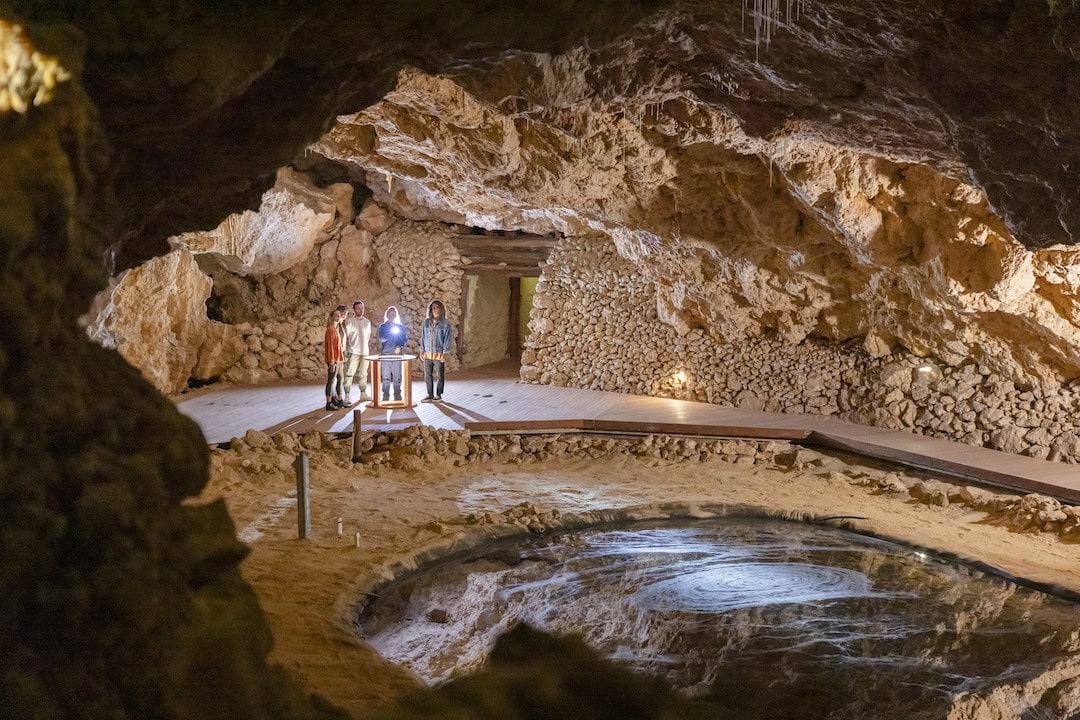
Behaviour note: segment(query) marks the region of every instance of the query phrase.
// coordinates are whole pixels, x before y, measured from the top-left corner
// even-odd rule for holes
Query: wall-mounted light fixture
[[[935,383],[942,378],[942,374],[936,365],[928,361],[923,361],[912,370],[912,379],[913,383],[927,385]]]

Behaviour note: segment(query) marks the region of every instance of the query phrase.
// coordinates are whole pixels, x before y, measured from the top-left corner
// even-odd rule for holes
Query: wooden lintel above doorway
[[[529,266],[507,265],[487,264],[477,263],[475,264],[464,264],[460,266],[462,270],[465,274],[500,274],[510,277],[539,277],[542,271],[541,266]]]
[[[463,271],[468,274],[487,273],[496,273],[512,277],[538,277],[541,273],[542,264],[548,259],[551,251],[561,238],[548,235],[533,235],[517,232],[508,231],[504,234],[482,234],[456,233],[449,238],[466,262],[461,265]]]

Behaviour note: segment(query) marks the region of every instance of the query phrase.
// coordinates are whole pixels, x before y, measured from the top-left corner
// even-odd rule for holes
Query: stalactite
[[[763,37],[767,47],[781,21],[781,0],[753,0],[753,8],[751,12],[754,21],[755,41],[755,60],[758,60],[758,51]],[[799,19],[805,8],[805,0],[784,0],[785,7],[786,24],[791,25],[793,10],[795,20]],[[750,0],[742,0],[742,18],[743,28],[745,31],[745,17],[748,4]]]

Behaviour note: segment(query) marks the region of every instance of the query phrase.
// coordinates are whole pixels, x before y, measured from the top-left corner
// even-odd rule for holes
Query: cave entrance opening
[[[458,330],[461,340],[459,344],[460,360],[464,366],[473,367],[508,360],[518,364],[523,343],[529,332],[528,323],[539,272],[537,267],[537,275],[509,275],[501,273],[464,274],[462,282],[462,306],[460,316],[462,320]]]

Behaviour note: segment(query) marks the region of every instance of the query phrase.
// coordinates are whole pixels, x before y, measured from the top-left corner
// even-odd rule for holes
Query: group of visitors
[[[331,411],[352,406],[351,391],[354,379],[359,383],[359,403],[371,399],[367,391],[369,375],[369,346],[371,338],[371,323],[365,316],[365,304],[358,299],[352,306],[352,312],[344,305],[338,305],[329,315],[326,326],[324,356],[327,367],[326,410]],[[445,361],[453,340],[452,327],[447,317],[444,304],[438,299],[429,304],[421,332],[420,347],[427,393],[422,402],[441,402],[445,384]],[[400,356],[408,341],[408,335],[396,307],[390,305],[384,315],[384,321],[376,330],[380,356]],[[402,399],[402,365],[400,360],[381,360],[381,388],[372,388],[373,392],[381,389],[381,400],[389,401],[391,388],[395,402]]]

